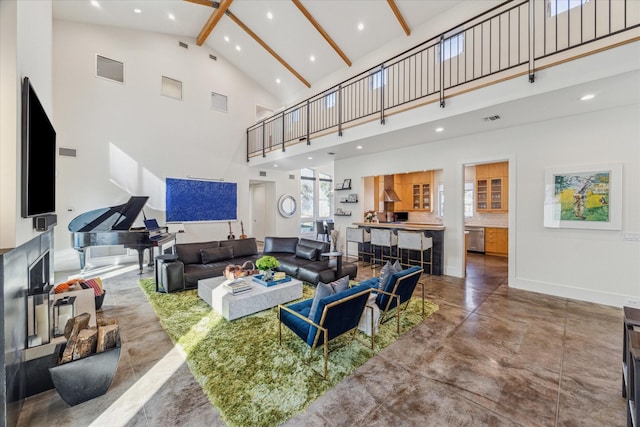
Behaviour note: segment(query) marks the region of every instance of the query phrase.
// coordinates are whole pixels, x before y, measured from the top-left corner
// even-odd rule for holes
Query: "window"
[[[441,49],[442,49],[440,57],[443,62],[452,58],[456,57],[460,55],[464,52],[464,32],[459,34],[451,37],[444,40],[441,44]]]
[[[124,63],[116,60],[105,57],[100,55],[96,55],[96,76],[106,79],[121,83],[124,83]]]
[[[314,218],[314,195],[315,173],[312,169],[301,169],[301,184],[300,195],[301,205],[300,214],[301,218]]]
[[[178,100],[182,100],[182,83],[181,81],[164,76],[162,76],[161,89],[161,95],[172,98]]]
[[[383,87],[387,83],[387,79],[388,73],[386,69],[371,73],[369,79],[370,89],[373,90]]]
[[[332,202],[333,198],[332,187],[332,180],[330,176],[325,174],[320,173],[319,176],[318,207],[318,217],[322,218],[326,218],[331,217],[332,213]]]
[[[591,0],[548,0],[548,6],[549,16],[552,17],[562,13],[566,12],[571,9],[578,7],[589,2]]]
[[[336,93],[338,92],[332,92],[325,97],[325,108],[329,109],[334,107],[336,103]]]
[[[331,218],[333,210],[333,186],[332,177],[326,174],[320,173],[316,174],[314,170],[309,168],[301,169],[301,180],[300,199],[301,201],[300,214],[302,220],[300,224],[300,234],[312,233],[314,229],[315,220]]]
[[[222,112],[227,112],[227,96],[213,92],[211,92],[211,108]]]
[[[468,218],[473,217],[474,195],[474,186],[473,182],[465,182],[464,205],[464,215]]]
[[[437,216],[442,218],[444,215],[444,184],[440,183],[439,185],[438,183],[438,212]]]

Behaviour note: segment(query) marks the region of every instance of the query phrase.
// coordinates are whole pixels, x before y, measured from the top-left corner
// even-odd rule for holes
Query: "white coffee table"
[[[256,313],[302,297],[303,293],[303,287],[302,282],[296,279],[273,286],[267,287],[253,281],[248,277],[243,280],[251,284],[251,290],[233,296],[225,287],[221,286],[227,279],[222,276],[198,281],[198,296],[210,305],[215,311],[219,313],[227,320],[233,320],[247,315]]]

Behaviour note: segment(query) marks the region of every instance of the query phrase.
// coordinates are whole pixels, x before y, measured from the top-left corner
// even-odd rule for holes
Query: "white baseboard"
[[[562,285],[555,283],[549,283],[516,278],[513,283],[508,284],[512,288],[535,292],[565,298],[618,307],[640,304],[640,296],[624,295],[604,292],[600,291],[575,287]]]

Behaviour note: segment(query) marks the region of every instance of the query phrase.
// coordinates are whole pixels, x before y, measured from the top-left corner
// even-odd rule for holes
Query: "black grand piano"
[[[132,227],[147,201],[148,196],[132,196],[127,203],[117,206],[93,210],[79,215],[70,222],[68,228],[72,233],[72,246],[79,252],[81,270],[85,270],[85,247],[98,246],[122,245],[126,248],[136,249],[138,253],[138,259],[141,274],[143,270],[144,249],[149,249],[149,266],[153,267],[153,248],[167,244],[175,239],[175,235],[168,233],[165,226],[161,235],[150,239],[150,234],[145,227]]]

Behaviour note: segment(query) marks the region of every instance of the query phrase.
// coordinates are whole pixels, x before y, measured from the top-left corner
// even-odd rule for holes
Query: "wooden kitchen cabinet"
[[[432,192],[433,188],[433,171],[427,171],[425,172],[418,172],[395,175],[395,189],[401,199],[401,202],[396,202],[393,208],[397,211],[432,211],[433,207],[433,196]]]
[[[500,163],[476,165],[476,210],[480,212],[503,212],[508,210],[508,162],[502,162]]]
[[[499,228],[485,227],[485,254],[489,255],[502,256],[508,256],[508,228]]]

